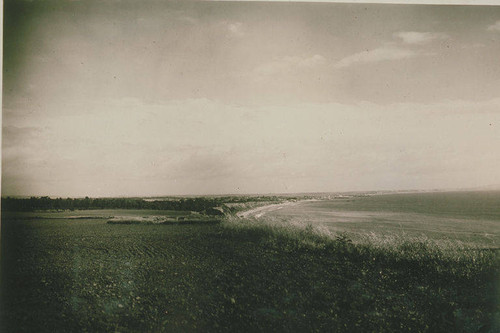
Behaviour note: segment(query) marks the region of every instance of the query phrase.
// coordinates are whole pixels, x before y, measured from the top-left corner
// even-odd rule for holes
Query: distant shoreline
[[[248,210],[242,211],[236,214],[238,218],[246,218],[253,217],[257,218],[261,217],[268,212],[282,209],[284,207],[289,206],[296,205],[303,202],[314,201],[319,201],[319,199],[303,199],[305,200],[289,201],[281,203],[270,204],[254,208]]]

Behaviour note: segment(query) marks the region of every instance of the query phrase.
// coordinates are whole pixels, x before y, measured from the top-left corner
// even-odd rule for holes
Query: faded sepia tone
[[[500,90],[500,6],[444,6],[387,4],[181,1],[117,1],[15,0],[5,2],[3,93],[0,276],[0,332],[297,332],[500,332]]]
[[[7,1],[5,23],[3,138],[3,194],[80,196],[245,193],[402,189],[472,188],[499,184],[499,95],[500,9],[496,7],[392,5],[233,3],[187,3],[79,2],[30,3]]]

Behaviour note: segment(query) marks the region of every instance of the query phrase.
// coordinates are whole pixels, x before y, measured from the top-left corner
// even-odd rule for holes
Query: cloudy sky
[[[2,172],[2,195],[91,196],[250,193],[452,188],[477,187],[500,183],[500,7],[304,3],[160,2],[5,1]]]

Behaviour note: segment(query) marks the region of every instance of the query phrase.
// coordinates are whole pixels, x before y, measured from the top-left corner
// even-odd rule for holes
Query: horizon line
[[[475,191],[500,191],[499,186],[484,186],[482,187],[465,188],[421,189],[409,189],[379,190],[357,190],[335,191],[315,191],[293,192],[279,192],[257,193],[235,193],[213,194],[173,194],[151,195],[129,195],[107,196],[91,196],[87,195],[73,196],[47,195],[16,195],[2,194],[0,198],[20,198],[43,197],[48,197],[51,199],[58,198],[65,199],[69,198],[76,199],[88,197],[94,199],[119,198],[127,198],[131,199],[136,198],[157,198],[180,197],[213,197],[242,196],[287,196],[300,195],[304,196],[309,195],[332,194],[361,193],[409,193],[448,192]]]

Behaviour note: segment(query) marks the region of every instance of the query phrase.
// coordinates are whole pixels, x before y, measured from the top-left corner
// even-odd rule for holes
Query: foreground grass
[[[459,243],[431,240],[424,237],[409,239],[397,236],[385,237],[370,235],[354,244],[348,234],[333,235],[325,228],[308,225],[269,224],[258,219],[244,223],[230,222],[225,226],[237,235],[246,234],[259,238],[264,247],[277,251],[283,257],[279,259],[280,272],[287,271],[291,272],[284,280],[276,279],[271,295],[287,293],[289,289],[307,291],[293,304],[302,307],[302,317],[315,318],[304,327],[298,317],[289,317],[290,329],[297,327],[305,330],[334,331],[370,331],[495,332],[500,330],[499,283],[499,267],[498,253],[494,250],[465,247]],[[275,301],[275,309],[284,309],[288,306],[293,315],[300,315],[283,299]],[[282,310],[281,318],[286,318],[286,310]],[[303,281],[299,288],[295,281]],[[295,269],[294,261],[301,269]]]
[[[353,244],[347,235],[329,235],[326,231],[308,226],[272,226],[256,221],[227,221],[220,225],[157,226],[153,225],[108,225],[103,221],[94,220],[74,222],[39,220],[29,221],[4,222],[2,228],[2,331],[30,331],[34,332],[77,331],[292,331],[399,332],[403,331],[432,332],[499,332],[499,267],[496,253],[492,250],[471,249],[424,240],[374,240]]]

